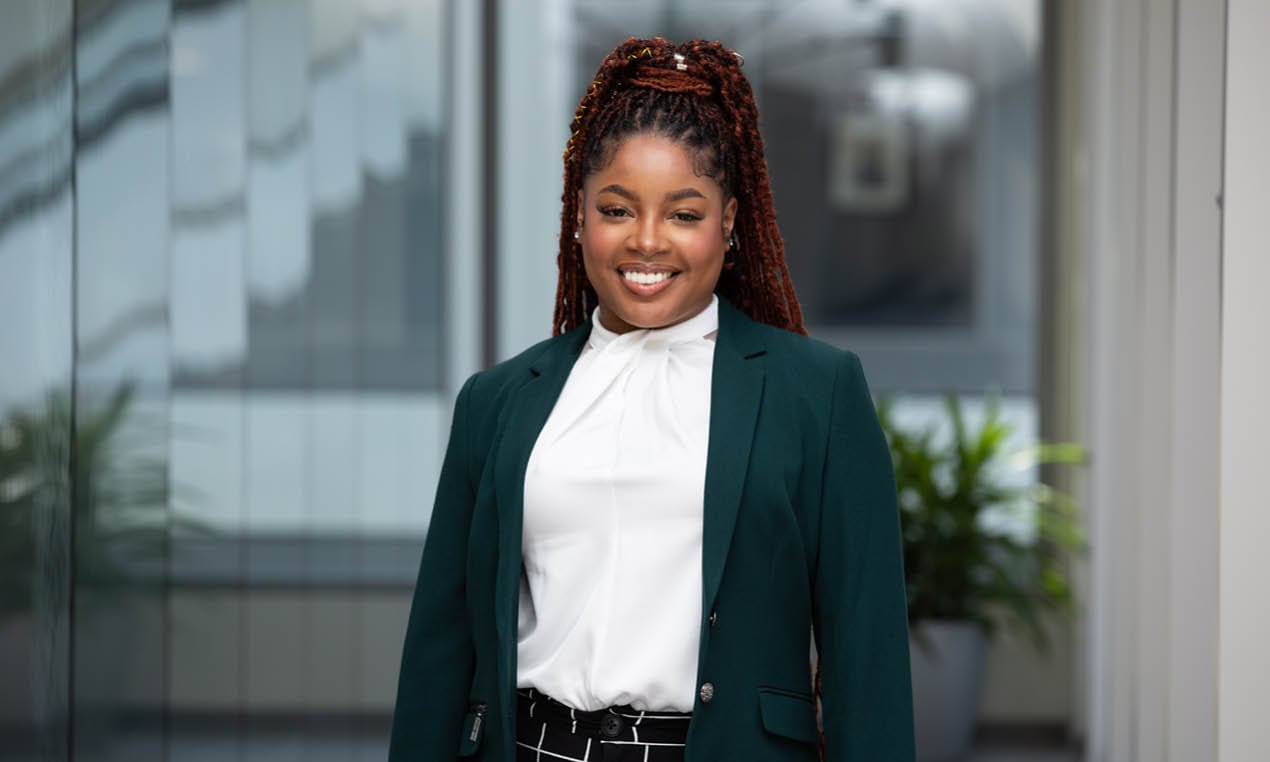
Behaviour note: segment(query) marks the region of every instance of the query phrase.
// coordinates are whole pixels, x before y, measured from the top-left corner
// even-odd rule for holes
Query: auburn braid
[[[558,257],[559,277],[553,323],[553,336],[583,324],[599,301],[586,277],[580,247],[574,239],[580,191],[587,175],[605,166],[624,137],[647,132],[678,140],[692,154],[698,173],[714,177],[738,205],[733,232],[736,241],[735,260],[723,269],[716,291],[752,319],[806,335],[801,310],[785,260],[783,243],[777,224],[752,87],[742,73],[740,58],[717,42],[694,39],[677,45],[659,37],[648,39],[630,38],[616,47],[603,61],[576,109],[564,155],[564,183]]]

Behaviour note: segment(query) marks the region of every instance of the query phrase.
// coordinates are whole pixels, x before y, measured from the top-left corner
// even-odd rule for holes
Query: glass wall
[[[381,759],[404,621],[433,489],[449,406],[443,203],[446,147],[447,6],[440,0],[20,0],[6,4],[0,34],[0,516],[0,749],[17,759]]]
[[[82,506],[70,485],[73,394],[72,359],[73,183],[73,74],[71,1],[24,0],[6,5],[0,32],[0,750],[29,759],[66,759],[70,711],[72,507]]]

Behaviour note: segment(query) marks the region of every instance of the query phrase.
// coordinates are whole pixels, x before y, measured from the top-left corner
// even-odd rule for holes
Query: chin
[[[624,305],[622,309],[612,311],[618,320],[637,329],[653,329],[662,328],[680,322],[690,316],[685,310],[655,305]]]

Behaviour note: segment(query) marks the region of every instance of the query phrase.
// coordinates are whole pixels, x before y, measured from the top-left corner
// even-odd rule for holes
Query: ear
[[[723,213],[723,231],[725,240],[732,234],[734,227],[738,204],[736,197],[730,197],[724,206]]]
[[[577,210],[575,222],[576,228],[580,230],[583,226],[584,222],[584,198],[583,191],[579,188],[577,195]]]

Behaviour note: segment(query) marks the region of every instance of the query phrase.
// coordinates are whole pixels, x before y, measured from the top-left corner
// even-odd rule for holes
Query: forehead
[[[722,194],[722,187],[714,178],[700,172],[700,161],[690,148],[670,138],[652,134],[638,134],[621,138],[608,153],[608,160],[585,178],[584,186],[589,192],[615,182],[625,185],[635,184],[652,189],[693,187],[708,196]]]

